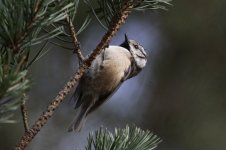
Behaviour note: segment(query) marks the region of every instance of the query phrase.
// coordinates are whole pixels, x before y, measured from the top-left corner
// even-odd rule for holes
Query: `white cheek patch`
[[[136,63],[139,68],[144,68],[146,64],[147,60],[144,56],[141,56],[141,57],[138,55],[137,54],[134,58]]]

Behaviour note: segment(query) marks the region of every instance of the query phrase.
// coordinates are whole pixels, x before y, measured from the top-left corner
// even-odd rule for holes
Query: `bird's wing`
[[[129,78],[130,76],[131,71],[131,67],[129,67],[124,73],[124,75],[121,80],[121,81],[115,88],[110,91],[105,93],[106,94],[101,95],[97,101],[91,108],[87,114],[88,114],[94,111],[95,110],[101,105],[113,96],[115,92],[119,89],[123,82]]]
[[[75,91],[72,97],[73,100],[75,104],[75,109],[79,107],[81,104],[81,99],[82,93],[81,86],[79,83],[78,86],[77,86]]]
[[[122,83],[120,83],[115,89],[100,96],[96,103],[93,105],[87,114],[88,114],[94,111],[95,110],[101,105],[109,99],[110,99],[111,95],[112,97],[114,93],[118,90]]]
[[[81,89],[85,86],[90,86],[92,80],[92,76],[94,72],[96,73],[96,71],[93,66],[91,66],[90,69],[87,70],[84,74],[80,80],[72,97],[73,100],[75,104],[75,109],[76,109],[83,103],[82,101],[83,91],[85,90]],[[97,65],[98,64],[98,66],[102,66],[100,64],[102,64],[104,59],[105,51],[105,49],[92,63],[92,65]],[[93,72],[92,74],[89,72]],[[99,62],[99,64],[97,63]]]

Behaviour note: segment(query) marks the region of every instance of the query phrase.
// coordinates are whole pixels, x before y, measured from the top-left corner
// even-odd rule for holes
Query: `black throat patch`
[[[120,46],[127,49],[129,52],[130,49],[128,41],[124,41]]]

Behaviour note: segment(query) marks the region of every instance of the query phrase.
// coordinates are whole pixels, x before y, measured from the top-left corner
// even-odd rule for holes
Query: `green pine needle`
[[[129,126],[127,125],[125,129],[120,129],[116,128],[114,134],[113,134],[105,129],[105,130],[101,128],[99,130],[95,131],[95,134],[91,133],[89,134],[88,141],[88,145],[86,146],[86,150],[152,150],[156,148],[161,141],[158,137],[149,131],[147,130],[145,131],[135,126]]]
[[[48,41],[54,38],[63,33],[64,26],[62,25],[52,28],[52,24],[58,23],[65,20],[68,14],[75,14],[77,9],[79,0],[65,0],[63,1],[57,0],[0,0],[0,123],[11,123],[15,122],[11,118],[15,110],[20,106],[22,97],[28,90],[30,86],[30,83],[27,76],[27,69],[49,51],[46,48]],[[30,53],[31,49],[33,51],[37,50],[36,55],[32,58],[30,58]],[[38,50],[33,45],[39,45],[42,44],[44,45]],[[42,32],[47,30],[48,28],[48,32]],[[84,26],[87,24],[86,20]]]
[[[8,65],[4,64],[2,64],[3,61],[0,56],[0,58],[0,104],[0,123],[14,123],[15,121],[11,119],[15,110],[20,106],[22,95],[22,93],[26,93],[28,91],[30,84],[28,80],[29,79],[26,79],[27,74],[27,70],[19,71],[14,71],[19,68],[17,66],[15,70],[15,67]]]
[[[95,17],[100,24],[100,25],[106,29],[108,29],[108,28],[112,21],[114,17],[118,15],[118,13],[121,9],[125,1],[126,0],[97,0],[97,4],[95,5],[93,1],[84,0],[86,4],[90,7],[91,11],[90,11]],[[170,4],[171,0],[130,0],[135,6],[133,9],[136,11],[144,11],[149,10],[160,9],[167,10],[166,6],[172,4]]]

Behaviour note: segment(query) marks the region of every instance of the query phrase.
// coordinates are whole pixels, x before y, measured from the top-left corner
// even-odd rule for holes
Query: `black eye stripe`
[[[141,49],[141,53],[146,57],[146,55]]]
[[[136,55],[140,58],[146,58],[146,56],[144,55]]]

